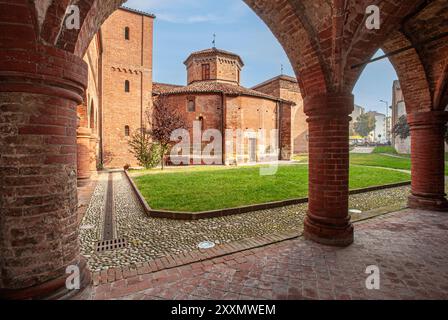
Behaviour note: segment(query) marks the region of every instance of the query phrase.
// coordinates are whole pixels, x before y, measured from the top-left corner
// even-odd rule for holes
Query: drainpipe
[[[281,160],[282,156],[282,145],[281,138],[282,140],[281,130],[281,126],[282,108],[282,103],[279,101],[277,101],[277,120],[278,138],[279,155],[279,159],[277,160]]]

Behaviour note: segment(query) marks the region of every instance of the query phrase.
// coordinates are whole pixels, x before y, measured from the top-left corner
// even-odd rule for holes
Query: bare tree
[[[161,95],[154,99],[153,109],[147,112],[149,127],[148,132],[152,139],[160,145],[160,152],[162,168],[163,171],[166,160],[166,156],[174,142],[171,140],[171,136],[174,131],[178,129],[185,129],[187,128],[185,120],[180,112],[176,112],[176,109],[169,105],[168,100],[165,96]]]

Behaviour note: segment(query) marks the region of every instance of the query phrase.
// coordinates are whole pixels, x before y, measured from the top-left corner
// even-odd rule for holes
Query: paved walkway
[[[372,147],[355,147],[351,152],[351,153],[358,154],[371,154],[374,150],[376,148]]]
[[[122,172],[113,172],[113,233],[117,239],[123,238],[127,240],[128,246],[124,249],[101,252],[96,252],[95,247],[98,241],[103,240],[106,202],[108,186],[108,173],[101,173],[98,177],[98,182],[85,216],[81,225],[81,253],[87,257],[90,269],[95,273],[119,267],[135,267],[158,258],[190,251],[197,249],[199,243],[206,240],[214,242],[218,245],[223,244],[230,244],[251,238],[294,232],[298,235],[302,232],[304,219],[307,209],[307,204],[297,205],[254,212],[238,215],[194,221],[183,221],[152,218],[146,215],[135,196],[127,180]],[[350,208],[360,210],[364,212],[374,209],[387,207],[388,212],[405,208],[409,187],[401,187],[350,196]]]
[[[405,159],[410,160],[410,157],[402,156],[397,154],[383,153],[379,153],[382,155],[394,158]]]
[[[300,238],[207,261],[150,274],[137,276],[96,287],[93,293],[94,299],[448,299],[448,214],[414,210],[404,210],[355,224],[355,243],[351,246],[343,249],[323,246]],[[365,284],[367,276],[366,267],[372,265],[378,266],[380,271],[380,290],[367,290]]]

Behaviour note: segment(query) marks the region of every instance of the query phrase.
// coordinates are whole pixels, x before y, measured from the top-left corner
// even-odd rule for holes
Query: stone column
[[[80,273],[80,284],[83,289],[89,282],[89,274],[79,252],[77,210],[76,138],[77,119],[76,106],[82,102],[82,97],[87,81],[87,66],[81,59],[65,51],[41,45],[36,45],[28,50],[15,49],[1,50],[0,55],[0,204],[0,299],[62,298],[79,292],[66,289],[67,266],[78,266]]]
[[[77,130],[77,166],[78,186],[82,186],[88,183],[91,176],[90,166],[91,150],[91,140],[90,142],[92,132],[90,128],[80,127]]]
[[[304,103],[305,111],[308,117],[309,129],[309,209],[305,224],[304,234],[306,238],[326,245],[343,246],[350,245],[353,241],[353,229],[348,212],[349,172],[349,127],[350,115],[354,108],[354,100],[352,94],[346,95],[326,95],[310,97],[305,97]]]
[[[412,113],[408,115],[408,121],[411,132],[411,148],[412,170],[412,193],[408,201],[410,208],[441,211],[448,211],[448,203],[445,197],[445,138],[445,127],[448,117],[448,112],[439,111],[424,112]]]

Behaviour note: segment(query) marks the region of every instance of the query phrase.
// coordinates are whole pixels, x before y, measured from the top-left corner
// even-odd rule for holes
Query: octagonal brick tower
[[[233,53],[215,48],[212,48],[195,52],[190,55],[184,63],[187,68],[187,81],[188,85],[198,81],[214,81],[236,85],[240,85],[240,75],[244,64],[240,56]]]

